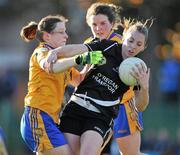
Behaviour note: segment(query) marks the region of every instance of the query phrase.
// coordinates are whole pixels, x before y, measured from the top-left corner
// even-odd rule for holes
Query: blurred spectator
[[[16,79],[13,73],[9,70],[7,70],[1,69],[0,76],[0,102],[5,99],[10,99],[14,93],[16,89],[17,83]]]
[[[17,142],[15,147],[15,145],[12,145],[17,141],[18,137],[18,134],[14,134],[14,133],[18,133],[19,129],[18,131],[19,124],[17,124],[17,116],[14,108],[16,108],[14,103],[15,101],[14,99],[17,86],[17,82],[15,74],[10,70],[0,68],[0,124],[3,129],[5,133],[9,133],[7,135],[7,147],[10,154],[13,149],[14,148],[18,146],[18,144]],[[13,105],[15,106],[12,106]],[[13,125],[13,128],[12,127]],[[13,133],[12,131],[13,130]]]
[[[163,102],[174,103],[178,103],[178,98],[180,82],[180,62],[176,60],[171,57],[167,59],[165,59],[160,68],[159,80],[159,84],[160,90],[162,94],[163,100]]]
[[[157,134],[157,139],[156,141],[154,150],[155,150],[161,154],[162,155],[164,155],[168,152],[171,145],[171,140],[169,136],[168,130],[165,128],[161,128]]]
[[[176,137],[175,148],[176,152],[175,155],[180,155],[180,127],[177,131]]]
[[[5,135],[1,127],[0,128],[0,155],[8,155],[5,143]]]
[[[157,134],[155,130],[153,129],[148,129],[146,132],[146,133],[142,139],[141,148],[142,151],[150,154],[151,152],[151,155],[159,155],[154,148],[155,148],[155,145],[157,141],[156,137],[157,139]]]

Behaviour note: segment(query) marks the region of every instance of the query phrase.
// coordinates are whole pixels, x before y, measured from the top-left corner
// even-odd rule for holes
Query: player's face
[[[57,48],[57,47],[65,45],[68,38],[68,36],[66,32],[66,30],[65,23],[63,22],[58,22],[55,29],[50,33],[50,38],[49,43],[50,43],[52,47]]]
[[[95,38],[96,37],[100,39],[100,40],[105,39],[108,37],[111,31],[113,26],[111,22],[110,24],[110,21],[109,21],[107,16],[102,14],[97,14],[99,15],[93,15],[90,17],[89,24],[92,32]]]
[[[144,50],[145,46],[145,38],[144,34],[141,33],[137,30],[133,30],[132,28],[132,30],[128,32],[127,30],[127,32],[123,38],[122,49],[123,57],[125,58],[129,57],[133,57],[135,56],[139,53]]]

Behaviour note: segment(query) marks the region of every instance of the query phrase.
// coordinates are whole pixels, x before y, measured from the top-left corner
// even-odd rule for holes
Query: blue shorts
[[[125,102],[127,103],[121,104],[119,106],[119,112],[117,117],[114,121],[114,138],[118,138],[127,136],[132,134],[136,132],[137,130],[142,131],[143,129],[142,112],[138,112],[135,107],[133,103],[129,102]]]
[[[21,133],[22,137],[29,148],[34,152],[42,151],[47,150],[61,146],[67,144],[67,142],[62,132],[60,132],[60,131],[55,123],[51,117],[46,113],[38,109],[29,107],[25,107],[24,113],[21,120]]]

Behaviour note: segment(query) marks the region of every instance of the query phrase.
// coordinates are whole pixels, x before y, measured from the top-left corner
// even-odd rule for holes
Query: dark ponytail
[[[35,39],[36,37],[38,24],[36,22],[32,21],[30,23],[22,28],[20,34],[21,38],[25,41],[28,42]]]

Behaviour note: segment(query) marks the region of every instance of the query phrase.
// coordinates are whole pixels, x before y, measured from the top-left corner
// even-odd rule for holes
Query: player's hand
[[[102,53],[102,51],[94,51],[90,52],[87,52],[76,57],[75,61],[79,66],[79,64],[83,65],[88,64],[102,64],[105,58]]]
[[[143,64],[139,64],[139,65],[137,64],[136,66],[132,68],[132,72],[130,72],[132,76],[136,78],[139,85],[140,85],[142,89],[148,89],[149,87],[150,70],[150,68],[147,69]]]

